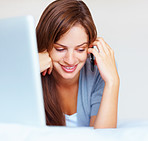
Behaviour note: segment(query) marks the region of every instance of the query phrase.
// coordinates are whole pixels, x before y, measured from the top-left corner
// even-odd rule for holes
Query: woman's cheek
[[[87,58],[87,52],[84,53],[79,55],[80,60],[85,62]]]
[[[63,60],[61,59],[65,56],[61,53],[55,53],[52,55],[51,56],[52,61],[58,61]]]

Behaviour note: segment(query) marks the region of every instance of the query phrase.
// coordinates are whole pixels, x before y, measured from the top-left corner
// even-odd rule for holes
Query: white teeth
[[[64,67],[67,69],[73,69],[74,67],[75,66],[71,67]]]

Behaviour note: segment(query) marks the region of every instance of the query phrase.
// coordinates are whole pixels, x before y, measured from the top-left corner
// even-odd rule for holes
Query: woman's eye
[[[61,48],[57,49],[59,48],[56,48],[57,51],[64,51],[66,49]]]
[[[81,52],[85,51],[85,49],[78,49],[79,52]]]

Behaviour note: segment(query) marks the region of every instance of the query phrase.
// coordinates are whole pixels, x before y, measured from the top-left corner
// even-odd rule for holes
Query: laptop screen
[[[22,17],[18,17],[5,19],[1,19],[0,22],[0,69],[0,111],[1,115],[0,118],[0,122],[7,123],[14,123],[34,125],[46,125],[45,118],[45,113],[44,109],[43,96],[41,84],[40,72],[39,67],[39,63],[37,47],[35,30],[33,17],[29,16],[24,16]]]

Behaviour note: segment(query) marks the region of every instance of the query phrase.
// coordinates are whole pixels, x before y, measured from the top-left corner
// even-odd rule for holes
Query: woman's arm
[[[95,129],[100,128],[116,128],[117,126],[117,116],[118,104],[118,100],[119,84],[119,80],[116,81],[118,81],[115,85],[115,83],[108,85],[105,84],[105,85],[102,98],[99,110],[97,116],[92,116],[90,120],[90,126],[93,126]]]
[[[119,88],[120,80],[117,71],[114,56],[113,50],[109,47],[107,43],[101,38],[97,38],[97,40],[92,44],[98,47],[99,51],[98,53],[95,49],[88,49],[89,53],[93,53],[94,57],[95,55],[97,65],[102,78],[104,80],[105,84],[102,98],[99,110],[97,116],[92,116],[90,122],[90,126],[94,126],[94,128],[116,128],[117,126],[117,116],[118,98]]]
[[[53,66],[52,65],[51,57],[50,59],[49,54],[47,51],[43,51],[45,52],[39,53],[39,59],[40,67],[40,71],[44,77],[46,74],[46,73],[50,74],[52,70]]]
[[[94,123],[94,128],[116,128],[117,126],[117,116],[118,104],[118,100],[119,84],[119,80],[115,80],[117,81],[111,84],[105,84],[105,85],[102,98],[99,110]]]

